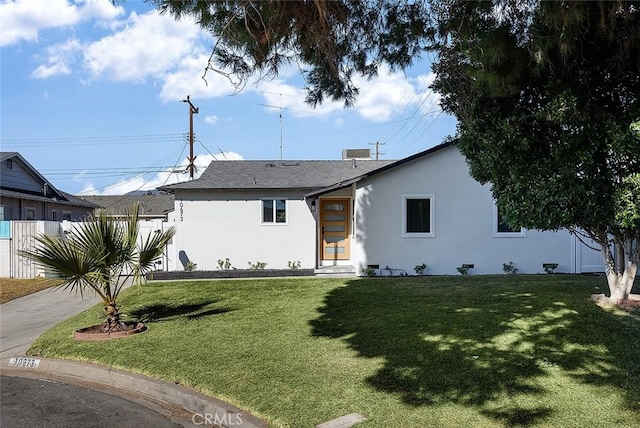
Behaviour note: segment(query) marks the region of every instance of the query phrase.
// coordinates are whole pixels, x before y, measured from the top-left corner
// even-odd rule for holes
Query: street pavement
[[[4,428],[14,428],[39,426],[53,428],[81,428],[102,427],[139,428],[143,427],[176,428],[181,426],[158,412],[136,402],[82,386],[67,384],[47,379],[36,379],[25,377],[4,376],[0,376],[1,402],[0,425]]]

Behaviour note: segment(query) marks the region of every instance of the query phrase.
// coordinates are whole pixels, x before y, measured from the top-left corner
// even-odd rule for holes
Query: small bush
[[[187,271],[192,271],[196,270],[197,266],[197,264],[191,261],[190,261],[185,265],[184,270]]]
[[[512,261],[508,262],[510,263],[503,263],[503,270],[505,274],[516,274],[518,270],[514,265]]]
[[[300,268],[301,266],[301,262],[299,261],[288,261],[288,265],[287,263],[288,268],[292,270],[296,270]]]
[[[217,261],[219,270],[231,270],[232,267],[231,266],[230,259],[228,258],[223,259],[225,260],[219,259]]]
[[[266,262],[259,262],[259,261],[255,263],[255,264],[251,262],[248,262],[250,271],[251,270],[263,270],[266,268],[267,264]]]
[[[376,275],[376,268],[369,266],[365,267],[362,270],[363,275],[367,277],[372,277]]]
[[[422,275],[427,268],[427,265],[424,263],[420,264],[422,265],[415,265],[417,266],[412,269],[417,272],[415,274]]]

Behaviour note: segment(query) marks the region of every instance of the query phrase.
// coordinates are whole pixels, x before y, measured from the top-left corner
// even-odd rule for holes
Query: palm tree
[[[63,281],[59,286],[66,290],[80,292],[91,290],[100,296],[105,307],[106,319],[102,326],[104,332],[121,331],[127,327],[120,319],[117,302],[118,295],[127,281],[132,280],[134,284],[140,283],[148,272],[152,270],[155,261],[160,258],[166,245],[176,233],[174,228],[149,234],[145,240],[139,239],[139,204],[126,211],[125,219],[119,219],[102,214],[90,217],[73,228],[63,236],[41,234],[35,237],[37,243],[34,250],[21,252],[41,266],[62,277]]]

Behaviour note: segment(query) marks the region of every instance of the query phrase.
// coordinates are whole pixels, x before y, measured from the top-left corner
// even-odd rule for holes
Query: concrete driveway
[[[16,299],[0,305],[0,358],[25,355],[32,342],[48,329],[76,314],[100,302],[100,298],[92,293],[84,293],[84,299],[78,294],[72,293],[56,288],[51,288]]]

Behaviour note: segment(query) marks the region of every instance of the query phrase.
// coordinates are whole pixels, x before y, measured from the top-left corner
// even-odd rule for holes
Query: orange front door
[[[349,233],[350,217],[350,199],[320,199],[321,252],[323,260],[348,260],[350,257]]]

